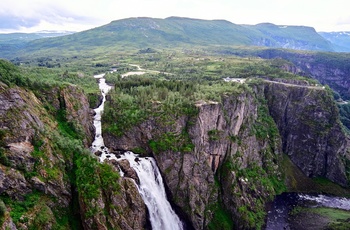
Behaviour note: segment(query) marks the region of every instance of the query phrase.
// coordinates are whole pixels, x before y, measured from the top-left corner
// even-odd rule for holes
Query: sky
[[[21,32],[34,32],[46,30],[65,31],[80,31],[104,25],[115,20],[132,17],[143,17],[164,18],[172,16],[176,16],[211,20],[214,19],[224,19],[236,24],[255,24],[269,22],[278,25],[300,25],[313,27],[319,32],[324,31],[328,32],[335,31],[350,31],[350,11],[348,8],[348,0],[234,0],[0,0],[0,33]]]

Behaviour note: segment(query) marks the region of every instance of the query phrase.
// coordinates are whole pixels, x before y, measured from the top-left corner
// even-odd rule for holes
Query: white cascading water
[[[182,222],[173,210],[168,200],[167,199],[163,182],[161,175],[155,161],[152,157],[139,157],[135,154],[131,152],[127,152],[118,158],[113,154],[109,154],[108,148],[105,147],[102,135],[101,120],[101,116],[104,108],[105,98],[106,95],[111,88],[111,86],[107,85],[104,78],[103,78],[105,74],[102,74],[93,76],[97,79],[99,79],[99,85],[103,98],[101,105],[94,110],[96,114],[94,117],[94,125],[96,129],[95,141],[92,143],[91,152],[101,151],[100,161],[102,162],[106,159],[113,159],[117,160],[126,159],[129,161],[130,165],[136,172],[140,180],[140,184],[137,187],[148,209],[151,223],[153,230],[182,230],[183,226]]]
[[[94,120],[95,134],[95,138],[92,144],[91,148],[92,152],[100,151],[104,150],[104,141],[102,135],[102,127],[101,118],[104,107],[104,104],[106,100],[106,94],[110,91],[112,87],[106,84],[105,79],[103,78],[106,74],[102,74],[98,75],[95,75],[94,78],[99,79],[99,88],[101,92],[103,98],[101,103],[99,107],[95,109],[94,108],[95,113]]]
[[[149,211],[151,225],[153,230],[176,230],[183,229],[183,225],[179,218],[173,210],[170,204],[167,199],[165,190],[162,178],[158,168],[155,161],[152,157],[147,157],[143,158],[139,157],[131,152],[126,152],[122,158],[123,159],[127,159],[130,163],[131,167],[134,168],[140,180],[140,184],[138,187],[140,193]],[[134,159],[138,158],[138,160]]]

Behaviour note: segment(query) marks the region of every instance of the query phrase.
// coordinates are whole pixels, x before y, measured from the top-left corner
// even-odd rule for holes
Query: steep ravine
[[[119,151],[136,150],[146,156],[153,156],[156,160],[165,183],[168,196],[182,219],[189,222],[188,226],[197,229],[263,229],[265,218],[265,203],[273,198],[275,194],[286,190],[284,183],[283,153],[287,154],[296,167],[305,175],[311,177],[324,177],[343,186],[348,186],[346,161],[350,163],[348,153],[348,140],[338,120],[338,111],[328,90],[305,85],[296,87],[291,84],[279,84],[255,81],[247,84],[242,92],[223,95],[221,102],[205,101],[196,102],[192,115],[175,116],[168,114],[164,117],[152,117],[126,131],[122,136],[117,137],[109,133],[104,133],[105,144],[117,155]],[[72,85],[53,86],[40,92],[26,88],[0,83],[0,229],[150,229],[147,210],[134,182],[126,176],[120,178],[117,162],[111,161],[107,164],[102,164],[87,151],[93,139],[92,113],[82,90]]]
[[[104,74],[102,74],[93,76],[97,79],[99,79],[99,87],[102,94],[102,103],[95,109],[94,124],[96,130],[95,139],[92,144],[91,148],[92,153],[98,156],[101,163],[108,163],[114,166],[123,176],[122,180],[124,179],[133,183],[133,187],[138,189],[139,194],[137,198],[141,196],[143,198],[138,203],[143,206],[143,211],[146,204],[148,211],[147,216],[153,230],[183,230],[183,224],[172,208],[167,199],[163,181],[156,163],[152,157],[140,157],[131,152],[119,153],[117,154],[110,152],[108,148],[104,145],[103,134],[101,129],[102,123],[101,116],[104,110],[104,105],[106,98],[106,94],[113,88],[105,83]],[[119,188],[118,187],[107,189],[113,193],[118,192]],[[135,197],[131,197],[131,202],[134,202]],[[142,219],[138,219],[135,223],[140,222]],[[144,222],[145,217],[141,216]],[[136,228],[134,224],[132,228]],[[138,227],[142,226],[140,223]],[[107,202],[105,205],[109,205]]]
[[[192,223],[195,229],[210,229],[223,223],[223,218],[228,223],[225,228],[254,229],[263,227],[265,215],[264,208],[265,202],[273,198],[275,194],[285,190],[283,172],[281,168],[282,152],[288,154],[292,160],[309,177],[322,176],[342,185],[347,186],[345,167],[342,158],[346,158],[347,138],[341,129],[334,103],[326,90],[304,86],[298,87],[288,85],[259,82],[259,84],[251,84],[244,93],[223,96],[221,103],[201,101],[197,103],[198,114],[190,117],[184,115],[176,118],[167,124],[156,117],[152,117],[127,131],[120,138],[105,132],[105,144],[113,149],[126,150],[141,149],[144,154],[154,156],[169,190],[169,197],[182,211]],[[176,140],[181,139],[186,132],[194,148],[183,150],[176,148]],[[161,149],[161,143],[170,139],[174,140],[174,148]]]

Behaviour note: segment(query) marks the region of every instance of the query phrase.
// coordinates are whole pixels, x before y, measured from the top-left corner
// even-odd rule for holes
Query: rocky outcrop
[[[138,185],[140,182],[140,181],[136,172],[130,165],[129,161],[125,159],[121,160],[118,161],[114,160],[113,161],[113,165],[121,167],[119,168],[124,172],[124,176],[130,178],[132,178]]]
[[[95,187],[93,194],[86,195],[93,190],[89,189],[85,190],[85,185],[78,186],[80,193],[79,202],[81,210],[84,229],[135,229],[140,230],[149,228],[149,224],[147,220],[147,211],[146,206],[141,196],[133,179],[126,177],[121,177],[114,171],[109,170],[117,170],[117,168],[113,162],[109,161],[105,163],[109,165],[101,166],[91,158],[89,163],[96,166],[88,170],[94,170],[93,174],[94,178],[92,187]],[[87,167],[79,169],[84,171]],[[106,171],[101,168],[109,169]]]
[[[64,177],[65,171],[61,168],[66,162],[59,154],[55,153],[51,143],[48,138],[43,135],[46,131],[54,130],[57,125],[49,116],[43,108],[43,104],[32,92],[16,87],[9,87],[0,83],[0,114],[1,140],[0,153],[1,157],[0,166],[0,194],[13,200],[5,205],[14,205],[18,202],[28,199],[28,197],[53,197],[56,201],[55,203],[48,200],[47,204],[39,202],[34,205],[34,209],[22,214],[22,218],[28,218],[28,225],[20,224],[24,226],[35,225],[35,210],[43,208],[47,210],[47,216],[53,219],[53,214],[52,210],[59,207],[68,208],[71,198],[71,192],[70,185]],[[9,218],[8,222],[14,224]]]
[[[144,229],[148,228],[146,207],[133,180],[129,178],[120,178],[118,170],[106,164],[100,164],[97,159],[93,157],[87,149],[91,144],[94,132],[92,111],[82,90],[75,86],[67,84],[49,86],[45,84],[45,89],[38,90],[35,84],[24,87],[15,86],[12,74],[6,84],[0,83],[0,212],[0,229]],[[1,74],[10,72],[6,66],[0,65]],[[131,176],[137,174],[124,164],[125,168]],[[93,173],[89,175],[85,168],[91,169],[91,164],[95,167]],[[84,180],[78,180],[84,174]]]
[[[88,147],[93,140],[95,129],[93,125],[92,119],[94,111],[89,107],[89,103],[86,97],[81,89],[75,86],[71,85],[67,85],[63,87],[54,87],[47,91],[43,92],[39,95],[43,100],[47,102],[46,106],[55,108],[53,110],[49,110],[53,115],[58,117],[59,119],[63,119],[67,122],[74,128],[76,133],[82,136],[85,146]]]
[[[331,93],[320,87],[319,88],[304,86],[297,87],[283,84],[266,83],[265,91],[265,95],[267,99],[270,113],[278,126],[282,138],[283,146],[283,152],[289,155],[292,161],[302,170],[304,174],[310,177],[325,177],[336,183],[346,186],[348,182],[345,171],[345,167],[342,160],[347,152],[348,144],[348,139],[344,133],[341,126],[337,107],[333,101]]]
[[[147,229],[149,225],[147,217],[147,210],[143,200],[133,180],[128,178],[122,178],[120,182],[121,188],[120,194],[112,196],[110,198],[111,204],[116,208],[108,210],[111,217],[110,221],[113,229],[128,229],[132,230],[137,229]]]
[[[31,192],[32,191],[32,187],[30,183],[29,184],[21,173],[14,169],[9,169],[5,167],[1,167],[3,168],[0,168],[0,193],[3,194],[5,193],[9,196],[15,198],[13,199],[23,200],[25,195]]]
[[[4,226],[26,229],[30,226],[34,228],[41,228],[40,217],[46,218],[47,222],[46,229],[50,229],[58,225],[54,213],[59,209],[68,214],[73,201],[72,182],[68,176],[73,174],[73,152],[80,148],[81,143],[62,135],[67,123],[73,123],[78,127],[88,127],[81,129],[81,133],[85,140],[86,145],[93,138],[92,121],[87,101],[82,91],[73,86],[61,87],[54,87],[37,96],[31,90],[14,86],[10,87],[0,82],[0,193],[5,202],[8,212],[4,221]],[[26,201],[24,212],[8,214],[16,211],[22,201]],[[59,113],[63,108],[65,111],[64,116],[57,118]],[[59,103],[64,100],[64,107]],[[13,221],[10,216],[17,216]]]

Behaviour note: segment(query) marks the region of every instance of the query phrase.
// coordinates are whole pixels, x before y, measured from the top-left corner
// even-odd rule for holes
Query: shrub
[[[7,209],[6,210],[6,206],[4,202],[0,199],[0,218],[4,217],[5,214]]]
[[[214,215],[209,224],[208,225],[208,229],[213,230],[218,229],[225,230],[229,230],[234,229],[234,222],[233,222],[229,212],[222,207],[222,205],[218,204],[214,207],[213,211]]]

